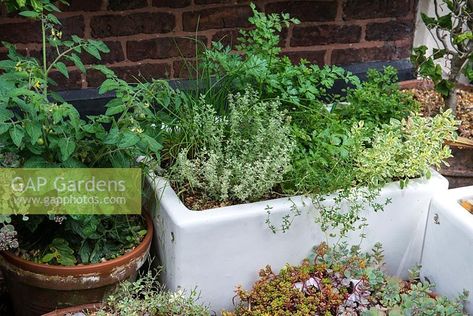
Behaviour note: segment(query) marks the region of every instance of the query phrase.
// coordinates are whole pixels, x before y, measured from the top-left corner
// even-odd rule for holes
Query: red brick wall
[[[235,43],[239,28],[248,26],[247,19],[250,15],[249,1],[239,0],[72,0],[71,6],[59,15],[63,23],[63,34],[76,34],[81,37],[102,39],[110,48],[112,52],[104,57],[103,61],[114,69],[121,77],[131,81],[140,76],[148,79],[152,77],[176,78],[185,76],[181,55],[189,59],[195,56],[196,44],[192,38],[196,37],[208,46],[213,40],[221,40],[228,44]],[[283,52],[296,62],[302,57],[318,64],[334,64],[345,65],[359,62],[403,59],[409,56],[413,38],[417,0],[323,0],[307,1],[256,0],[257,7],[268,12],[287,12],[301,20],[301,24],[284,31]],[[17,48],[32,56],[37,56],[40,48],[40,36],[38,24],[4,13],[0,17],[0,40],[16,43]],[[102,79],[97,73],[91,72],[86,77],[70,66],[71,75],[69,80],[60,79],[61,87],[71,89],[97,86]],[[5,50],[0,48],[0,59],[5,56]],[[86,63],[95,62],[90,58],[85,58]]]

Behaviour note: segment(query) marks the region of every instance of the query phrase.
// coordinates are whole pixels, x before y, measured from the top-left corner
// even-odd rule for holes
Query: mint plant
[[[437,46],[429,54],[427,46],[423,45],[414,49],[411,59],[414,64],[417,68],[420,75],[431,79],[435,86],[435,90],[441,94],[444,98],[446,107],[456,113],[457,97],[455,91],[456,85],[459,81],[462,74],[466,72],[467,76],[471,68],[467,65],[473,61],[473,3],[469,0],[434,0],[435,14],[432,18],[424,13],[420,14],[423,21],[435,41]],[[444,76],[440,62],[444,58],[447,62],[446,67],[448,68]]]

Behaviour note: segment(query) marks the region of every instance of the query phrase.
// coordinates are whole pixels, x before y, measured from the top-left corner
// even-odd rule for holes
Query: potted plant
[[[210,72],[215,80],[196,94],[173,91],[170,107],[176,107],[174,119],[164,130],[162,156],[164,171],[159,178],[150,181],[149,208],[155,210],[154,216],[158,256],[163,266],[162,280],[170,289],[199,287],[202,299],[215,310],[229,309],[234,285],[241,282],[246,288],[255,281],[257,268],[269,263],[278,270],[287,262],[296,264],[308,254],[311,245],[344,237],[358,244],[360,234],[366,236],[362,247],[370,247],[379,241],[386,244],[387,269],[393,274],[407,275],[407,267],[419,262],[422,243],[423,229],[431,196],[448,189],[448,182],[429,167],[440,165],[450,154],[443,140],[454,138],[455,122],[448,111],[429,119],[405,110],[416,105],[409,96],[403,96],[393,83],[390,72],[373,74],[370,82],[363,84],[338,67],[320,67],[303,62],[294,64],[286,57],[280,55],[278,31],[295,20],[286,15],[259,13],[253,6],[254,16],[249,20],[255,28],[243,32],[237,54],[217,43],[202,56],[203,73]],[[330,95],[329,90],[336,80],[345,80],[353,84],[352,102],[359,102],[357,107],[342,107],[341,97]],[[363,89],[371,89],[380,101],[373,108],[368,100],[370,93],[363,94]]]
[[[285,265],[278,274],[268,266],[260,271],[259,278],[250,290],[246,290],[238,286],[236,292],[235,312],[224,312],[223,316],[252,315],[394,315],[467,315],[463,310],[467,297],[465,293],[452,300],[437,295],[432,292],[433,285],[426,282],[421,282],[419,277],[418,268],[411,269],[408,282],[388,275],[383,271],[383,256],[380,243],[376,245],[370,253],[363,253],[356,247],[349,248],[343,243],[330,248],[324,243],[315,248],[310,258],[303,261],[301,265],[295,266]]]
[[[79,306],[53,311],[43,316],[66,316],[75,313],[81,313],[81,315],[94,316],[125,315],[173,316],[187,315],[198,316],[209,316],[210,312],[207,307],[198,304],[198,294],[195,290],[188,293],[182,290],[175,292],[167,291],[157,280],[157,272],[154,276],[150,271],[147,274],[142,276],[134,282],[126,281],[122,282],[114,292],[106,298],[99,304],[92,304]]]
[[[80,58],[81,54],[89,54],[100,60],[100,55],[109,51],[101,41],[83,40],[73,35],[67,39],[62,38],[62,34],[58,29],[59,20],[53,15],[60,10],[49,0],[22,3],[20,15],[39,21],[43,39],[41,60],[20,56],[12,45],[4,43],[9,48],[8,60],[0,61],[0,67],[3,71],[0,77],[0,163],[3,168],[121,168],[143,167],[143,163],[136,163],[136,157],[147,155],[147,166],[158,151],[161,145],[154,139],[149,122],[154,122],[154,115],[149,105],[153,83],[132,87],[113,75],[111,71],[102,66],[97,68],[109,76],[100,91],[116,90],[116,97],[108,103],[106,114],[81,119],[77,110],[48,88],[54,83],[50,76],[52,70],[68,76],[67,62],[73,64],[82,71],[86,70]],[[148,255],[153,233],[153,227],[149,218],[139,215],[69,215],[65,214],[39,215],[9,215],[17,211],[8,199],[2,199],[2,209],[0,234],[1,266],[17,315],[36,315],[61,307],[101,301],[105,293],[113,288],[120,281],[134,277]]]
[[[473,5],[469,0],[442,1],[434,0],[434,16],[430,17],[426,13],[421,13],[422,20],[437,45],[431,51],[424,45],[414,49],[411,60],[421,77],[430,81],[409,81],[401,83],[402,88],[409,90],[422,104],[424,115],[434,115],[444,108],[450,108],[461,122],[459,129],[459,137],[456,141],[451,143],[454,158],[449,160],[450,167],[442,168],[442,173],[450,178],[452,187],[464,186],[472,183],[473,171],[467,166],[471,165],[473,154],[472,127],[471,107],[473,103],[473,91],[471,86],[461,83],[462,75],[471,75],[471,62],[473,58],[473,40],[472,31],[473,21],[472,17]]]

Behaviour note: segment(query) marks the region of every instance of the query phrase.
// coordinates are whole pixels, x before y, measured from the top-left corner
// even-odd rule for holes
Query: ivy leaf
[[[435,90],[444,96],[448,96],[449,95],[451,90],[453,89],[455,85],[451,82],[447,80],[443,79],[442,78],[435,86]]]
[[[452,14],[450,13],[446,15],[439,18],[438,19],[438,25],[440,28],[447,29],[447,30],[452,29],[453,25],[452,20]]]
[[[61,160],[64,161],[68,160],[68,159],[73,153],[76,147],[76,144],[69,138],[63,138],[59,140],[58,145],[60,148],[61,156]]]
[[[432,57],[434,60],[439,59],[444,57],[447,51],[448,50],[444,49],[433,48],[433,53]]]
[[[435,27],[437,24],[435,18],[430,17],[424,13],[421,13],[421,18],[423,22],[426,26],[426,27],[430,29],[431,28]]]

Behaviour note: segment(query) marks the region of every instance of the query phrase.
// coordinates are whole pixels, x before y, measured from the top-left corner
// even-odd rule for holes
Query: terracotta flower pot
[[[449,167],[445,166],[441,168],[440,173],[448,179],[450,188],[454,188],[473,185],[473,142],[472,140],[461,137],[455,142],[449,143],[451,148],[453,157],[448,159]],[[433,85],[431,82],[423,80],[411,80],[400,82],[400,89],[419,89],[424,90],[429,89],[433,89]],[[458,85],[458,88],[467,91],[473,91],[473,85],[462,85]]]
[[[21,258],[9,252],[1,252],[0,261],[8,290],[13,304],[16,316],[26,316],[41,315],[56,309],[102,301],[104,295],[113,290],[119,282],[126,279],[135,280],[138,270],[143,264],[148,256],[153,234],[153,226],[151,218],[146,214],[147,233],[143,240],[136,248],[122,256],[106,262],[95,264],[72,266],[59,266],[35,263]]]
[[[45,316],[59,316],[74,315],[75,313],[79,313],[83,311],[94,312],[98,310],[102,304],[98,303],[94,303],[96,304],[90,304],[80,305],[72,307],[61,309],[56,310],[42,315]]]

